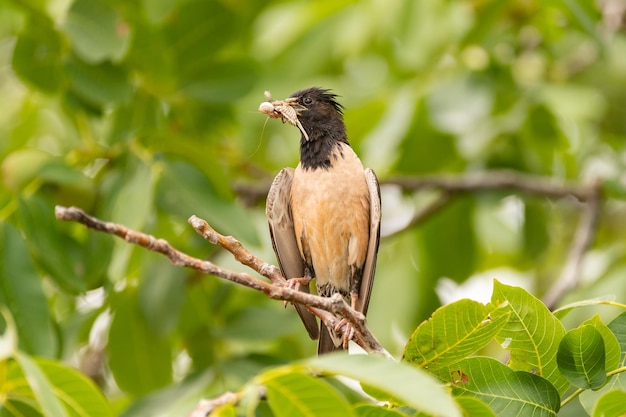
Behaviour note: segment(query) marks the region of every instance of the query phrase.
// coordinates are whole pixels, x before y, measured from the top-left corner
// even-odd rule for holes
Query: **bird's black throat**
[[[333,154],[336,146],[340,143],[344,143],[349,145],[347,138],[345,127],[342,121],[338,123],[332,123],[324,129],[323,126],[318,125],[309,130],[305,124],[304,128],[308,131],[309,141],[302,135],[300,143],[300,163],[302,168],[306,170],[325,169],[331,169],[333,161]]]

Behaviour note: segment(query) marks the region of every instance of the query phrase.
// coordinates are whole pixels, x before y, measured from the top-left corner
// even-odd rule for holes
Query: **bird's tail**
[[[323,322],[320,322],[320,329],[318,345],[318,355],[329,353],[340,350],[342,350],[342,339],[332,334],[330,330],[325,326]]]

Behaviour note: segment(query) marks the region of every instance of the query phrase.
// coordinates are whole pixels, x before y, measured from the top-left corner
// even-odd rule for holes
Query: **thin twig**
[[[248,251],[238,240],[231,236],[224,236],[215,231],[207,222],[193,214],[187,221],[204,239],[229,251],[234,256],[237,261],[249,267],[263,276],[271,280],[272,284],[284,286],[286,281],[276,266],[268,264]]]
[[[229,391],[227,391],[219,396],[212,399],[201,399],[196,407],[187,417],[205,417],[209,416],[211,412],[222,406],[229,404],[235,405],[239,400],[239,394]]]
[[[60,220],[78,222],[89,228],[118,236],[126,241],[166,256],[174,265],[191,268],[253,289],[263,293],[273,299],[286,301],[320,309],[345,318],[353,327],[355,331],[354,341],[367,351],[389,356],[366,325],[364,315],[352,309],[341,296],[327,298],[295,290],[283,285],[285,281],[277,267],[266,263],[253,255],[238,241],[232,237],[223,236],[210,227],[207,222],[193,215],[189,220],[195,230],[209,241],[226,249],[234,255],[236,259],[273,281],[270,283],[243,272],[237,272],[220,267],[209,261],[195,258],[175,249],[166,241],[128,228],[119,224],[103,221],[87,214],[80,208],[55,206],[55,217]]]
[[[592,185],[593,195],[587,199],[573,242],[571,245],[567,260],[559,277],[547,292],[543,298],[543,302],[551,309],[555,307],[557,303],[565,293],[571,289],[576,287],[580,279],[581,265],[585,254],[593,242],[601,209],[601,203],[602,199],[600,183],[596,183]]]

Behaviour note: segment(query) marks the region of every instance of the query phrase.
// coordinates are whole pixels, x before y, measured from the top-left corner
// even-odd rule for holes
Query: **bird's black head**
[[[343,119],[343,106],[336,100],[337,96],[328,90],[317,87],[313,87],[293,93],[289,98],[296,99],[298,119],[309,136],[309,140],[316,140],[328,136],[334,140],[347,142],[346,130]]]
[[[337,142],[348,143],[345,125],[343,119],[343,106],[336,101],[337,96],[326,89],[315,87],[296,92],[290,96],[295,102],[299,122],[307,133],[308,139],[302,133],[301,140],[301,162],[304,168],[327,168],[331,166],[330,156],[332,149]]]

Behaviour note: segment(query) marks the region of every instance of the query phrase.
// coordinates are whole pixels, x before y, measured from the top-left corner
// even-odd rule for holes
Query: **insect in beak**
[[[259,107],[259,111],[271,118],[280,118],[283,123],[287,122],[293,126],[297,126],[304,136],[305,140],[309,140],[308,134],[303,127],[298,118],[298,116],[301,112],[306,110],[306,108],[298,104],[295,98],[289,98],[282,100],[270,101],[271,97],[270,93],[266,91],[265,94],[267,101],[261,103]]]

